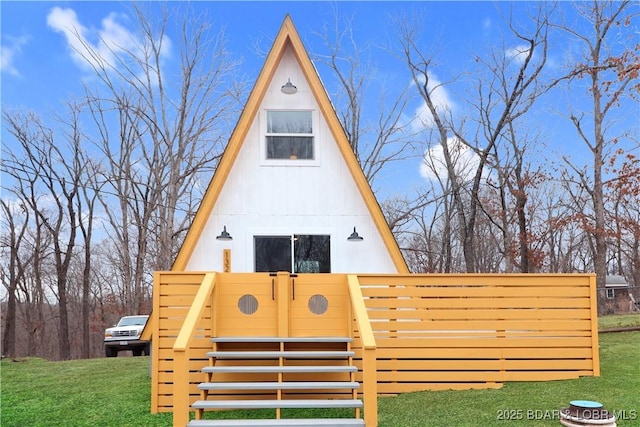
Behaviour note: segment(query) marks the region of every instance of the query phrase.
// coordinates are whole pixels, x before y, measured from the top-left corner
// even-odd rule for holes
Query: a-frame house
[[[242,272],[273,271],[339,273],[359,272],[384,273],[407,273],[407,267],[375,197],[359,165],[318,74],[307,53],[291,19],[288,15],[284,21],[237,124],[173,267],[174,271],[208,270]],[[233,239],[222,240],[224,231]],[[355,235],[349,240],[354,231],[364,240],[357,239]]]
[[[153,312],[141,338],[151,340],[151,412],[173,412],[174,426],[377,426],[377,396],[411,391],[498,387],[505,381],[557,380],[599,374],[595,275],[409,274],[405,261],[352,150],[323,85],[289,16],[285,17],[171,271],[154,273]],[[207,410],[268,408],[274,411],[272,420],[209,420]],[[327,413],[333,418],[290,419],[287,411],[305,408],[350,412]]]

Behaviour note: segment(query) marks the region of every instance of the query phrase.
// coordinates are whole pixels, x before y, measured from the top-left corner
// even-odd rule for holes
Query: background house
[[[635,299],[632,295],[632,290],[623,275],[606,275],[605,289],[599,289],[599,292],[605,296],[600,298],[600,300],[603,304],[600,311],[604,314],[610,314],[635,311],[637,308]]]

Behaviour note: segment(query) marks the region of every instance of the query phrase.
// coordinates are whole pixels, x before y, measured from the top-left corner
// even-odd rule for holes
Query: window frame
[[[261,158],[259,163],[263,166],[318,166],[320,163],[318,146],[319,134],[318,129],[319,123],[317,110],[312,109],[272,108],[263,110],[263,117],[260,135],[261,147],[260,152]],[[288,158],[268,158],[268,136],[297,137],[310,138],[312,146],[311,148],[313,159],[298,158],[294,159]],[[269,112],[309,112],[311,115],[311,133],[273,133],[268,132]]]
[[[324,242],[315,241],[326,248],[327,252],[325,258],[318,259],[319,265],[319,271],[307,271],[306,273],[332,273],[332,257],[331,242],[332,238],[331,234],[317,233],[311,233],[303,234],[299,233],[293,234],[284,233],[282,234],[254,234],[252,239],[253,241],[253,268],[254,272],[266,272],[262,270],[258,271],[258,239],[271,239],[284,241],[285,239],[289,241],[289,267],[286,271],[295,274],[301,273],[298,268],[298,262],[304,262],[309,260],[300,259],[297,249],[299,249],[299,239],[310,237],[312,242],[314,236],[315,237],[326,241]]]
[[[613,288],[605,288],[606,294],[606,298],[609,299],[615,299],[615,289]]]

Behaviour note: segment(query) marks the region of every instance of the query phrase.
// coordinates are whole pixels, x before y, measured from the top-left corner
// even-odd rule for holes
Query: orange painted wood
[[[570,298],[581,297],[589,297],[589,288],[585,286],[580,287],[562,286],[494,286],[490,287],[476,286],[459,286],[455,287],[439,286],[428,287],[422,286],[396,286],[392,287],[363,288],[363,296],[392,297],[420,297],[443,298],[460,297],[464,298],[485,297],[493,297],[497,298],[510,297],[534,297],[538,296],[553,297],[566,297]]]
[[[547,348],[540,348],[525,347],[521,348],[430,348],[428,357],[434,359],[463,359],[470,361],[477,359],[499,358],[512,359],[534,360],[538,359],[569,360],[575,360],[590,359],[592,356],[592,351],[590,347],[567,348],[563,349],[562,358]],[[387,348],[378,348],[377,354],[379,360],[392,358],[403,359],[409,359],[416,354],[417,348]]]
[[[401,310],[385,308],[368,309],[368,315],[370,319],[413,318],[422,319],[450,319],[454,320],[463,319],[475,320],[496,319],[519,319],[535,321],[542,320],[578,319],[591,321],[591,313],[590,309],[584,309],[568,308],[564,309],[526,308],[519,309],[509,308],[503,310],[493,309],[465,309],[464,312],[443,308],[419,308],[411,307]]]
[[[459,361],[448,359],[421,359],[417,360],[395,359],[377,359],[378,372],[391,371],[458,371],[462,372],[467,371],[490,371],[494,370],[525,371],[529,370],[536,371],[564,370],[577,371],[581,371],[591,369],[591,361],[587,359],[551,359],[544,359],[522,360],[505,359],[467,360],[461,365]]]
[[[250,274],[218,273],[214,301],[205,308],[195,327],[191,348],[192,355],[187,363],[189,396],[198,396],[196,384],[202,380],[197,367],[209,363],[203,355],[213,347],[208,338],[213,335],[278,335],[281,325],[287,325],[287,334],[299,336],[353,336],[354,364],[361,369],[365,366],[375,366],[373,380],[368,380],[361,370],[355,378],[364,382],[360,395],[372,394],[367,382],[375,384],[375,396],[421,390],[495,388],[503,381],[539,381],[574,378],[587,375],[599,375],[599,364],[595,291],[595,278],[591,275],[368,275],[360,276],[330,275],[298,276],[294,300],[288,275],[283,275],[275,288],[276,294],[287,295],[287,305],[272,300],[270,277],[265,273]],[[181,318],[187,315],[205,273],[155,274],[154,311],[152,393],[152,410],[160,412],[172,409],[174,354],[172,348],[181,326]],[[308,299],[317,293],[325,295],[330,302],[325,318],[308,312]],[[238,299],[247,293],[254,295],[260,303],[255,315],[248,316],[239,312]],[[356,294],[362,294],[359,307],[352,307],[354,294],[348,291],[349,280],[358,284]],[[271,375],[249,376],[246,380],[273,380]],[[358,316],[368,318],[368,323],[359,325],[354,321]],[[365,356],[373,343],[375,357]],[[344,379],[342,374],[336,374],[335,379]]]
[[[494,320],[439,320],[403,319],[401,313],[395,320],[381,319],[371,319],[373,328],[384,326],[391,330],[401,329],[406,330],[453,331],[485,330],[498,331],[541,331],[544,333],[551,331],[564,331],[568,332],[577,331],[588,331],[590,336],[591,324],[590,320]]]
[[[568,298],[564,299],[560,298],[545,297],[529,298],[519,298],[514,297],[510,298],[427,298],[407,298],[403,299],[377,298],[370,298],[365,300],[368,308],[388,308],[392,301],[393,307],[400,309],[403,308],[457,308],[461,309],[476,308],[493,308],[497,309],[520,308],[589,308],[591,303],[589,298]]]
[[[567,379],[573,379],[593,374],[590,370],[560,371],[486,371],[482,372],[464,371],[457,371],[378,371],[377,379],[378,383],[385,382],[412,382],[416,383],[425,382],[495,382],[518,381],[545,381]]]

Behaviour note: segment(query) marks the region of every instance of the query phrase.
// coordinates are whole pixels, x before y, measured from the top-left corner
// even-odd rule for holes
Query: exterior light
[[[285,94],[290,95],[297,93],[297,87],[291,83],[290,79],[288,79],[287,83],[281,87],[281,91]]]
[[[228,241],[233,240],[232,236],[228,233],[226,229],[226,224],[223,228],[223,230],[220,235],[219,235],[215,238],[218,240]]]
[[[349,241],[362,241],[363,239],[363,237],[358,234],[356,230],[356,227],[354,227],[353,233],[346,239]]]

